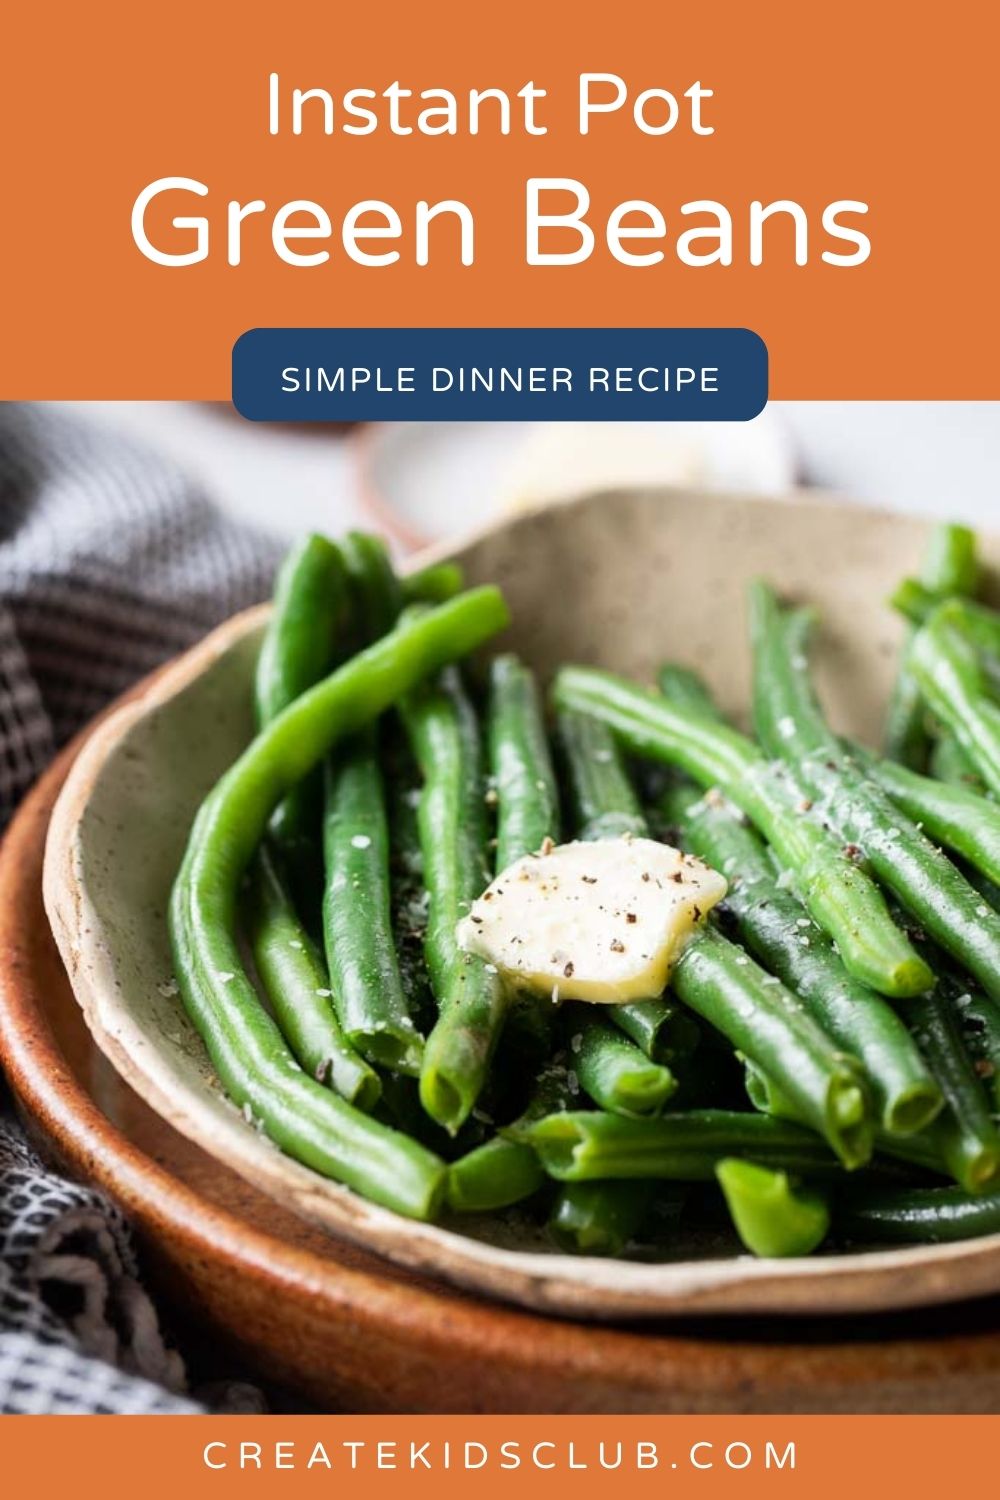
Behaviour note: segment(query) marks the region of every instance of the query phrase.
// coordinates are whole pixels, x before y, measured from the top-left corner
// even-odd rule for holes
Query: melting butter
[[[457,927],[459,947],[492,963],[509,982],[554,998],[613,1004],[653,998],[661,993],[691,934],[726,893],[725,878],[698,859],[656,840],[628,837],[562,844],[520,859],[499,874]]]

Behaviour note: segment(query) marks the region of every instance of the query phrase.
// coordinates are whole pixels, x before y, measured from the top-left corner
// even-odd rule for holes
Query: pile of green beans
[[[237,929],[241,880],[277,805],[347,735],[361,731],[429,675],[479,646],[507,622],[503,599],[494,588],[471,590],[387,635],[302,694],[265,726],[211,791],[197,814],[171,897],[170,927],[175,973],[188,1014],[199,1031],[226,1092],[289,1155],[398,1212],[432,1218],[444,1191],[444,1165],[421,1145],[364,1114],[301,1069],[275,1021],[264,1008],[243,963]]]
[[[479,665],[473,657],[508,621],[496,588],[465,588],[460,568],[441,562],[401,578],[377,536],[307,537],[282,564],[254,679],[257,734],[199,808],[171,897],[169,921],[178,990],[226,1093],[248,1122],[300,1163],[407,1217],[475,1226],[497,1216],[566,1255],[676,1257],[676,1238],[692,1213],[723,1214],[742,1248],[763,1257],[806,1256],[823,1247],[952,1240],[1000,1231],[1000,708],[1000,616],[980,601],[975,536],[950,525],[934,532],[919,578],[904,581],[893,600],[908,622],[883,755],[841,740],[828,725],[808,675],[812,617],[757,582],[751,589],[754,740],[725,721],[700,675],[681,664],[663,666],[655,689],[588,667],[562,666],[547,698],[529,664],[508,650]],[[666,992],[602,1008],[507,983],[495,965],[460,947],[458,927],[494,876],[563,842],[662,838],[720,871],[729,886],[723,904],[697,922],[674,961]]]
[[[666,795],[664,810],[683,843],[728,877],[730,884],[726,905],[736,920],[740,936],[760,963],[797,995],[820,1027],[848,1054],[863,1060],[882,1126],[889,1132],[907,1134],[927,1124],[942,1107],[942,1095],[903,1021],[883,998],[864,988],[847,973],[830,939],[808,916],[792,891],[782,884],[761,840],[724,801],[702,799],[688,789],[678,787]]]
[[[837,943],[845,965],[854,976],[882,994],[903,998],[923,992],[933,980],[927,967],[891,916],[883,892],[846,850],[842,841],[804,813],[808,797],[791,775],[778,771],[754,742],[710,715],[681,709],[657,693],[600,669],[564,666],[556,676],[553,693],[556,709],[581,711],[603,721],[630,752],[676,767],[705,787],[718,789],[751,818],[784,864],[795,871],[800,891],[812,915]]]
[[[425,951],[430,978],[440,1013],[427,1042],[421,1078],[421,1098],[429,1116],[452,1131],[467,1119],[483,1087],[504,1017],[507,1002],[499,975],[481,959],[458,949],[456,926],[488,884],[486,817],[478,726],[475,713],[455,670],[408,697],[403,711],[414,752],[425,778],[418,817],[429,906]]]
[[[985,908],[981,897],[956,867],[905,814],[859,762],[843,752],[840,742],[826,723],[810,686],[806,658],[810,621],[805,611],[782,611],[769,587],[758,581],[751,590],[754,661],[753,704],[757,734],[768,753],[790,764],[812,801],[814,814],[833,826],[845,842],[862,848],[874,874],[941,947],[966,966],[988,993],[1000,998],[1000,915]],[[911,653],[915,669],[921,653],[919,635]]]

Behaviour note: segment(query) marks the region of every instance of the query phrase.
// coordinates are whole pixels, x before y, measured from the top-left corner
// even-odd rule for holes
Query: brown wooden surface
[[[1000,1402],[1000,1316],[996,1302],[862,1321],[719,1323],[636,1329],[598,1327],[536,1317],[438,1288],[325,1237],[223,1168],[153,1115],[119,1080],[90,1042],[48,929],[40,896],[41,864],[48,816],[73,754],[68,751],[28,798],[0,850],[0,1055],[35,1139],[66,1168],[110,1190],[137,1225],[153,1279],[184,1321],[268,1380],[282,1382],[318,1404],[357,1410],[508,1411],[702,1411],[995,1410]]]

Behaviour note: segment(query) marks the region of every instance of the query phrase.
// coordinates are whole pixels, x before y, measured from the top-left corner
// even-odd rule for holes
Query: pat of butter
[[[652,998],[661,994],[690,934],[727,892],[726,879],[701,861],[657,840],[626,837],[564,844],[518,860],[498,876],[457,927],[459,947],[492,963],[508,981],[554,998],[613,1004]]]

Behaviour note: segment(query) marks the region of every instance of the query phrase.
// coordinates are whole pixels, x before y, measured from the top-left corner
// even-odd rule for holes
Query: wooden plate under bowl
[[[755,1322],[738,1330],[702,1319],[698,1332],[587,1327],[542,1319],[442,1291],[421,1278],[396,1271],[315,1231],[186,1141],[138,1100],[89,1043],[40,911],[39,886],[42,847],[53,800],[68,768],[64,758],[26,803],[5,845],[0,866],[0,1045],[21,1104],[62,1160],[111,1189],[136,1220],[156,1264],[188,1311],[229,1336],[255,1363],[319,1399],[363,1407],[499,1410],[765,1410],[992,1409],[1000,1389],[1000,1340],[991,1330],[992,1308],[941,1314],[921,1337],[901,1337],[899,1323],[868,1324],[863,1345],[848,1341],[849,1329]],[[890,553],[892,573],[910,563],[920,528],[886,518],[814,507],[811,524],[822,529],[840,516],[845,568],[859,557],[849,539],[864,522],[877,552]],[[517,603],[521,577],[509,567],[520,556],[530,574],[533,519],[522,522],[520,544],[503,569],[502,539],[480,540],[478,574],[501,577]],[[792,522],[800,509],[723,506],[717,523],[747,540],[764,520]],[[677,524],[683,497],[644,497],[616,501],[605,541],[621,529],[635,538],[635,507],[657,506]],[[983,1288],[951,1267],[939,1278],[941,1298]],[[582,635],[573,654],[593,658],[614,641]],[[780,558],[768,570],[826,600],[823,588],[780,568]],[[863,680],[852,702],[874,702],[877,686]],[[911,1279],[905,1259],[897,1264],[901,1283]],[[838,624],[853,618],[849,603],[839,611]],[[669,553],[660,557],[669,587]],[[574,582],[572,567],[557,582]],[[659,648],[648,642],[649,665]]]

